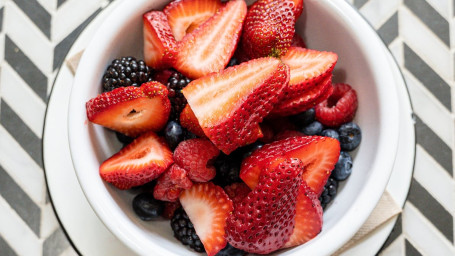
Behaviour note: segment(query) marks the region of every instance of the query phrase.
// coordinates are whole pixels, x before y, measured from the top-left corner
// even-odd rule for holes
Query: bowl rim
[[[72,115],[85,109],[85,102],[80,102],[71,99],[82,99],[83,91],[77,84],[84,79],[81,75],[96,67],[97,60],[107,53],[94,50],[102,49],[115,39],[116,33],[106,34],[96,33],[87,47],[82,57],[76,73],[71,91],[68,113],[68,137],[72,161],[77,177],[85,196],[96,214],[108,229],[136,253],[143,254],[152,251],[158,255],[177,255],[160,246],[156,243],[149,243],[143,244],[145,238],[137,240],[134,234],[138,234],[139,229],[130,230],[123,220],[128,218],[124,212],[110,211],[111,204],[116,204],[109,192],[95,186],[95,182],[85,178],[79,170],[84,169],[82,156],[85,152],[77,135],[83,128],[87,121],[82,115]],[[383,193],[389,179],[397,150],[399,133],[398,116],[398,96],[394,90],[387,91],[380,87],[378,98],[383,99],[387,98],[387,104],[380,104],[380,113],[388,113],[380,115],[380,132],[388,136],[380,136],[377,147],[378,150],[374,160],[382,164],[373,166],[371,174],[358,196],[345,214],[333,226],[330,231],[320,235],[319,239],[314,239],[307,243],[312,246],[305,246],[303,250],[309,255],[321,255],[320,248],[326,248],[324,254],[331,254],[344,245],[358,230],[370,215]],[[356,28],[354,33],[365,38],[366,43],[362,43],[362,47],[370,49],[378,49],[383,46],[382,40],[362,16],[348,3],[344,0],[305,0],[328,6],[345,18],[345,22]],[[100,27],[99,31],[112,29],[114,23],[119,29],[134,15],[136,10],[150,1],[144,0],[129,1],[124,0],[110,13]],[[383,51],[378,51],[379,55],[375,55],[374,61],[371,56],[367,56],[369,62],[373,67],[372,72],[376,79],[382,81],[380,84],[388,84],[392,87],[395,83],[389,63]],[[286,255],[301,255],[302,248],[291,248]],[[363,192],[367,189],[381,192],[382,193],[368,194]]]

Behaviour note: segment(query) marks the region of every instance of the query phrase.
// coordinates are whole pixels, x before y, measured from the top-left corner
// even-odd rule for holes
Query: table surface
[[[46,107],[55,77],[68,51],[81,32],[100,11],[110,4],[112,0],[0,0],[0,217],[0,255],[77,255],[55,215],[47,192],[42,157],[42,136]],[[381,250],[381,255],[434,255],[437,248],[437,255],[454,255],[455,180],[453,176],[454,118],[452,111],[454,104],[452,90],[455,74],[455,0],[346,0],[354,5],[378,32],[397,60],[407,83],[416,118],[416,162],[408,199],[394,229]]]

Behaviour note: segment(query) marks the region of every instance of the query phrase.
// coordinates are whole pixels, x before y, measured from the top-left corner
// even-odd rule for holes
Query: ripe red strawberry
[[[226,221],[233,209],[233,204],[222,188],[209,182],[210,183],[200,183],[196,184],[190,189],[183,192],[180,197],[180,201],[191,222],[193,223],[196,233],[199,237],[205,249],[208,256],[213,256],[226,246],[227,242],[225,236]]]
[[[357,95],[355,90],[347,84],[337,83],[339,84],[333,84],[333,92],[329,98],[316,105],[315,108],[316,119],[324,125],[332,127],[336,127],[348,122],[352,121],[355,115],[358,105]]]
[[[132,187],[142,185],[158,177],[173,163],[172,154],[165,141],[152,132],[148,132],[140,136],[131,143],[123,148],[118,152],[102,163],[99,170],[101,178],[120,189],[128,189]]]
[[[291,98],[302,91],[307,90],[317,85],[329,76],[330,76],[337,62],[337,54],[330,52],[325,52],[299,47],[290,47],[286,55],[282,56],[281,60],[290,67],[290,81],[288,86],[285,90],[283,100],[286,100]]]
[[[179,201],[175,201],[177,202],[165,202],[165,206],[162,215],[165,219],[171,220],[174,215],[175,211],[179,208],[182,206],[181,205]]]
[[[215,14],[216,12],[222,5],[220,0],[175,0],[170,3],[165,7],[163,11],[166,15],[168,19],[171,30],[176,40],[176,41],[180,41],[186,34],[191,32]]]
[[[166,123],[168,119],[170,111],[170,102],[167,96],[168,92],[165,86],[157,82],[148,82],[139,87],[129,86],[131,87],[121,87],[109,92],[105,92],[90,100],[86,104],[86,110],[89,121],[119,132],[131,137],[135,137],[140,134],[150,130],[154,131],[158,131],[162,129]]]
[[[180,124],[189,131],[199,137],[206,137],[203,130],[199,124],[197,119],[194,113],[189,105],[186,105],[184,109],[182,111],[180,115]]]
[[[144,14],[143,16],[144,54],[144,59],[147,65],[155,69],[164,69],[172,66],[176,60],[177,48],[177,44],[173,35],[166,16],[162,11],[151,11]]]
[[[159,200],[173,202],[177,201],[181,193],[185,189],[190,189],[193,184],[189,178],[188,179],[187,171],[176,164],[174,164],[159,177],[153,191],[154,198]]]
[[[240,37],[243,21],[247,11],[247,6],[243,0],[231,0],[214,15],[208,20],[197,28],[191,33],[186,35],[179,44],[179,49],[174,67],[187,77],[194,79],[201,77],[213,72],[217,72],[224,69],[233,55]]]
[[[323,210],[316,194],[307,186],[306,182],[303,181],[300,187],[299,194],[297,200],[295,222],[295,227],[291,236],[289,240],[283,247],[284,248],[292,247],[300,245],[310,240],[320,233],[322,228],[323,220]]]
[[[183,168],[188,171],[188,176],[192,181],[199,182],[206,182],[214,178],[216,174],[216,170],[213,165],[214,159],[218,156],[220,152],[218,148],[213,145],[209,140],[200,138],[195,138],[197,139],[192,139],[181,142],[177,147],[174,152],[174,157],[175,163]]]
[[[237,183],[234,183],[224,187],[224,189],[226,193],[233,202],[235,208],[237,204],[241,202],[251,191],[251,190],[245,183],[241,182]]]
[[[305,169],[302,177],[313,191],[319,196],[322,192],[325,184],[330,174],[338,160],[340,152],[340,146],[337,140],[329,137],[313,136],[304,136],[300,137],[296,136],[264,145],[261,149],[255,151],[248,157],[244,159],[241,166],[240,177],[252,190],[256,187],[260,178],[261,170],[266,169],[270,166],[275,166],[289,158],[297,158],[301,160]]]
[[[306,45],[303,39],[299,34],[295,33],[293,38],[292,40],[291,47],[295,47],[306,48]]]
[[[294,4],[294,9],[293,9],[295,16],[296,21],[302,13],[303,11],[304,5],[303,0],[293,0]]]
[[[282,140],[293,137],[300,136],[305,136],[305,134],[301,132],[293,130],[287,130],[277,134],[274,138],[274,140],[279,141],[277,140]]]
[[[287,85],[289,68],[279,60],[274,58],[260,58],[229,68],[218,73],[214,73],[193,81],[186,87],[182,91],[206,135],[219,149],[228,154],[237,148],[253,142],[260,136],[257,132],[253,132],[262,120],[270,111],[276,103],[283,88]]]
[[[295,18],[293,10],[294,6],[293,0],[257,0],[249,9],[245,20],[241,42],[241,46],[246,55],[251,59],[270,56],[275,57],[279,57],[285,54],[290,46],[295,32]]]
[[[228,242],[233,246],[237,248],[251,253],[264,254],[270,253],[281,248],[289,239],[293,231],[295,221],[296,205],[297,198],[302,181],[301,174],[303,171],[303,166],[300,160],[294,158],[283,161],[273,170],[262,172],[258,184],[255,189],[244,198],[240,203],[236,205],[235,209],[227,221],[226,234]]]
[[[294,93],[292,97],[288,99],[284,99],[277,104],[271,113],[271,116],[287,116],[297,114],[307,110],[313,107],[328,98],[331,94],[333,89],[332,86],[331,75],[323,81],[318,84],[310,89],[304,90],[298,93]]]

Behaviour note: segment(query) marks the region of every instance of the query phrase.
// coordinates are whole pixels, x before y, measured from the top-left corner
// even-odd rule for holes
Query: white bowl
[[[379,38],[374,31],[357,12],[343,0],[305,0],[305,10],[297,25],[298,34],[303,34],[309,48],[333,51],[340,56],[334,72],[334,82],[346,82],[352,85],[358,93],[359,103],[356,120],[363,132],[362,142],[356,153],[352,175],[339,190],[337,197],[325,212],[323,230],[316,238],[301,246],[277,252],[274,255],[329,255],[338,249],[352,237],[365,221],[374,208],[383,193],[391,172],[397,148],[398,134],[398,103],[393,75]],[[138,254],[147,255],[197,255],[174,238],[168,221],[143,222],[137,218],[131,208],[132,192],[119,190],[102,181],[97,170],[103,161],[119,150],[120,146],[112,132],[88,122],[84,103],[101,92],[100,81],[106,67],[115,58],[130,55],[142,58],[142,14],[151,9],[162,9],[169,0],[124,0],[108,17],[85,51],[76,74],[70,100],[69,115],[69,142],[73,162],[81,187],[94,210],[107,227],[122,241]]]

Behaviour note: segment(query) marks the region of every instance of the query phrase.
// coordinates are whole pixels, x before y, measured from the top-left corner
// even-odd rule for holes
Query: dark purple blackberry
[[[123,57],[120,59],[115,59],[108,67],[102,79],[103,92],[111,91],[115,89],[120,87],[133,86],[139,86],[143,83],[150,81],[152,81],[152,69],[146,65],[143,60],[137,60],[133,57]]]
[[[171,227],[174,233],[174,237],[178,239],[181,243],[188,246],[194,250],[198,252],[206,252],[203,245],[195,231],[194,227],[183,208],[180,208],[175,211],[173,216],[171,220]]]
[[[330,176],[327,182],[324,187],[324,189],[319,199],[321,203],[322,208],[324,208],[333,200],[337,193],[338,183],[338,181],[337,181],[331,177]]]
[[[168,96],[171,102],[171,109],[170,120],[178,120],[181,112],[187,103],[187,102],[181,91],[184,88],[192,81],[180,73],[175,71],[169,78],[166,86],[169,92]]]
[[[236,248],[231,245],[228,243],[225,248],[224,248],[215,255],[216,256],[243,256],[247,255],[247,252],[244,251]]]
[[[240,172],[241,159],[237,155],[234,151],[231,155],[226,155],[223,153],[220,154],[215,161],[214,165],[216,169],[216,175],[213,182],[218,185],[222,187],[229,185],[233,183],[241,181],[239,176]]]

